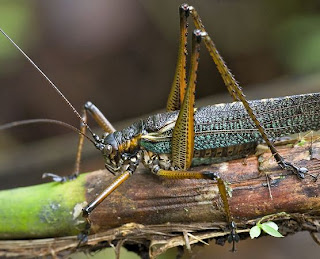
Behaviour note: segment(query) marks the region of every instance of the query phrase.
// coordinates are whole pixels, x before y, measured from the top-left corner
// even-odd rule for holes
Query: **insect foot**
[[[230,233],[228,237],[228,242],[231,243],[232,241],[232,249],[229,251],[233,252],[236,252],[236,247],[235,243],[239,242],[240,240],[240,238],[236,231],[236,225],[234,221],[233,220],[230,224],[231,229]]]
[[[86,219],[88,219],[89,216],[92,211],[93,211],[94,207],[93,206],[91,207],[92,206],[87,206],[83,208],[82,211],[82,216]]]
[[[218,180],[216,179],[220,178],[217,172],[207,171],[202,172],[204,177],[204,178],[214,180]]]
[[[72,181],[72,180],[76,179],[78,174],[74,174],[67,176],[60,176],[55,174],[49,173],[44,173],[42,176],[42,178],[52,178],[52,181],[57,182],[63,183],[68,181]]]
[[[300,180],[305,179],[305,175],[308,171],[308,169],[304,167],[302,167],[300,168],[290,163],[285,161],[281,161],[279,164],[279,166],[283,169],[288,170],[295,174]]]
[[[89,232],[91,227],[91,223],[88,217],[89,216],[85,217],[86,221],[86,224],[84,229],[80,234],[79,233],[77,237],[79,241],[79,242],[77,246],[78,249],[81,245],[82,245],[86,243],[87,243],[88,239]]]

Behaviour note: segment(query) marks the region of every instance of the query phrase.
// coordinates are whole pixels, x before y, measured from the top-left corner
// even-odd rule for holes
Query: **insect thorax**
[[[240,102],[220,104],[197,108],[195,112],[195,138],[194,155],[192,163],[194,165],[217,163],[229,160],[243,157],[254,152],[255,147],[258,143],[262,142],[262,138],[248,114]],[[318,94],[303,95],[291,96],[269,99],[250,101],[248,102],[255,112],[259,115],[259,119],[271,139],[275,140],[279,137],[284,136],[298,132],[303,132],[311,129],[316,130],[320,128],[319,124],[320,118],[319,110],[320,106]],[[171,144],[172,132],[178,115],[178,111],[174,111],[150,116],[133,124],[127,128],[114,134],[117,144],[122,152],[126,152],[130,155],[134,150],[141,150],[141,153],[149,152],[144,162],[146,165],[155,159],[162,162],[158,165],[163,168],[172,167],[171,162]],[[309,112],[313,118],[310,118]]]

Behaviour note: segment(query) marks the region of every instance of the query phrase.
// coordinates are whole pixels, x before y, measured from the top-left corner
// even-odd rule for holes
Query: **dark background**
[[[105,1],[61,0],[51,1],[47,0],[35,1],[1,0],[0,5],[0,25],[16,42],[45,72],[58,86],[77,110],[81,110],[83,104],[89,100],[96,104],[111,122],[117,122],[136,117],[164,108],[175,69],[179,25],[178,6],[183,2],[170,0],[157,1],[143,0],[113,0]],[[290,82],[298,82],[302,80],[307,84],[297,84],[298,92],[309,91],[308,85],[311,80],[316,85],[320,85],[319,75],[320,69],[320,1],[286,0],[281,1],[271,0],[256,1],[244,0],[200,0],[187,2],[196,7],[209,33],[223,57],[250,99],[280,95],[274,86],[269,92],[267,87],[281,80],[278,90],[288,94],[292,91]],[[77,134],[72,133],[67,135],[68,130],[54,125],[34,125],[0,131],[0,188],[8,188],[42,182],[41,177],[42,172],[69,173],[72,169],[72,162],[68,157],[74,157]],[[9,122],[34,118],[54,118],[78,126],[79,122],[72,112],[39,74],[4,37],[0,37],[0,125]],[[196,99],[227,92],[206,50],[203,45],[196,94]],[[103,167],[102,159],[89,144],[93,154],[84,159],[82,171],[96,169]],[[58,154],[63,162],[61,166],[56,162]],[[217,102],[232,100],[225,96]],[[313,243],[307,235],[308,243]],[[311,253],[309,258],[317,258]],[[89,125],[96,125],[91,120]],[[121,128],[123,124],[115,123]],[[296,248],[299,243],[293,243]]]
[[[178,30],[179,26],[178,7],[181,1],[153,1],[147,0],[115,1],[67,1],[1,1],[0,10],[0,25],[17,43],[47,74],[59,87],[75,107],[79,110],[88,99],[94,102],[112,122],[138,116],[164,107],[174,73],[178,40]],[[207,1],[190,1],[198,10],[208,31],[215,42],[219,50],[245,91],[252,85],[287,76],[303,76],[303,75],[320,71],[320,1],[289,0],[279,1],[274,0],[256,1],[243,0]],[[1,112],[0,124],[17,120],[33,118],[55,118],[77,125],[77,119],[39,74],[9,43],[5,38],[0,37],[0,81],[1,91],[0,108]],[[197,94],[198,98],[226,91],[212,61],[203,46],[201,57]],[[65,129],[53,126],[47,127],[40,126],[31,131],[26,127],[17,133],[14,129],[5,132],[17,141],[33,141],[50,135],[64,133]]]

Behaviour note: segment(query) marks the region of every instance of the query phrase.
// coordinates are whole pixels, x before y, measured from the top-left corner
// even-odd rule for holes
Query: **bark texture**
[[[222,201],[215,182],[208,180],[174,180],[162,179],[139,167],[136,173],[105,200],[90,216],[92,224],[91,232],[96,234],[89,236],[88,243],[77,249],[94,250],[111,244],[118,245],[135,245],[139,253],[154,257],[175,246],[184,245],[188,248],[192,244],[202,242],[206,239],[216,238],[220,242],[224,242],[229,232]],[[295,175],[279,169],[269,152],[251,156],[247,158],[214,165],[198,167],[193,169],[218,172],[227,183],[232,193],[229,202],[232,216],[237,224],[238,232],[242,238],[248,237],[249,229],[262,217],[273,214],[269,219],[273,219],[280,227],[280,232],[285,235],[304,230],[316,233],[320,228],[320,180],[316,179],[320,171],[320,142],[306,142],[292,143],[286,142],[279,146],[279,152],[289,161],[300,167],[307,167],[309,171],[304,180],[299,180]],[[80,214],[83,203],[90,201],[112,181],[113,176],[105,171],[96,171],[81,177],[72,183],[62,184],[53,183],[30,187],[0,192],[1,214],[6,216],[0,218],[0,239],[7,239],[0,242],[0,256],[21,256],[64,255],[76,249],[78,241],[74,235],[83,230],[83,221]],[[7,210],[14,204],[21,205],[10,211],[11,217]],[[68,229],[58,227],[68,221]],[[47,225],[43,225],[43,215],[49,215],[45,220]],[[22,225],[23,227],[7,227],[11,224]],[[41,230],[31,231],[36,224]],[[51,202],[59,196],[60,202]],[[28,238],[42,238],[31,240],[20,240]],[[17,193],[22,191],[26,194],[18,196]],[[49,192],[38,192],[44,188]],[[41,202],[37,209],[32,208]],[[38,215],[42,210],[42,218]],[[23,203],[28,198],[28,204]],[[59,192],[54,189],[60,188]]]

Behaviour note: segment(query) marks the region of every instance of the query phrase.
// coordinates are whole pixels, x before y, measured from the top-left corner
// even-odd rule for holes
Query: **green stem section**
[[[79,233],[83,228],[84,222],[81,216],[81,211],[85,198],[85,187],[86,175],[81,174],[76,180],[64,183],[57,183],[53,182],[34,186],[18,188],[9,190],[0,191],[0,239],[14,239],[54,237],[62,236],[75,235]]]

